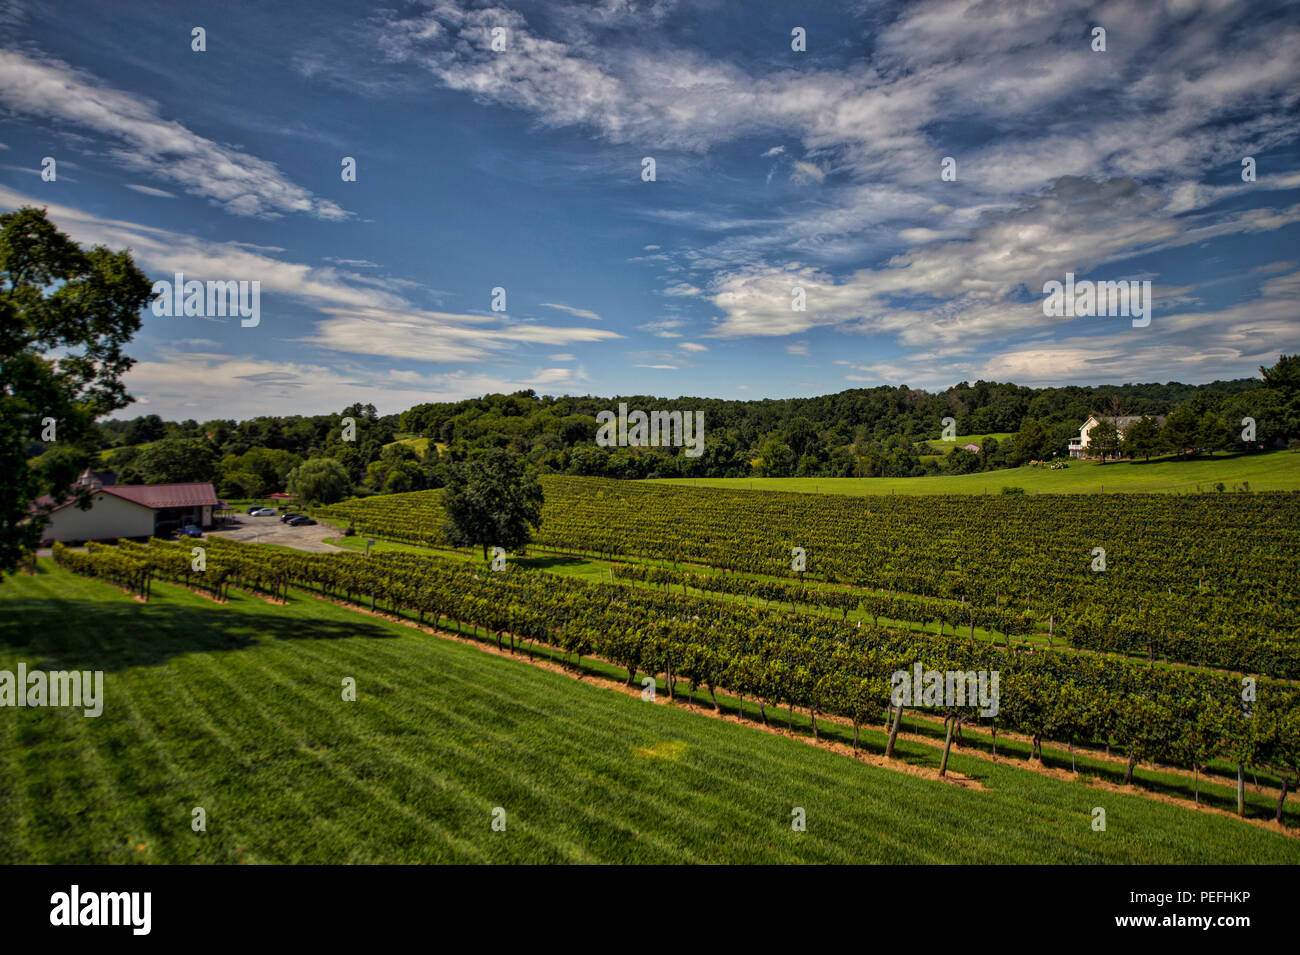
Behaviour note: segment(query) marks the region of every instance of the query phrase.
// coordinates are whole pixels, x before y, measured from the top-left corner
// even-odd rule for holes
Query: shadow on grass
[[[1212,455],[1205,453],[1198,453],[1189,455],[1165,454],[1148,458],[1117,459],[1106,462],[1103,467],[1110,467],[1128,465],[1182,464],[1211,462],[1218,463],[1240,459],[1261,458],[1276,452],[1269,451],[1261,452],[1217,451]]]
[[[139,666],[158,665],[185,654],[236,651],[255,645],[262,640],[308,640],[354,638],[394,638],[398,634],[364,619],[336,620],[292,616],[293,602],[288,605],[289,614],[251,613],[231,605],[192,606],[157,600],[142,605],[124,596],[121,601],[61,600],[20,598],[0,601],[0,653],[10,649],[31,669],[83,669],[113,671]]]
[[[518,558],[515,562],[520,565],[531,569],[546,570],[558,567],[580,565],[589,562],[582,558],[567,556],[538,556],[534,557]]]

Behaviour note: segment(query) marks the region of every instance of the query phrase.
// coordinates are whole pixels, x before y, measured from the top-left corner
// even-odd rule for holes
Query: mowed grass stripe
[[[207,780],[199,775],[203,763],[211,764],[211,747],[205,744],[210,735],[189,709],[166,707],[166,723],[159,717],[150,718],[162,708],[158,697],[165,692],[159,681],[146,683],[123,680],[114,703],[121,706],[142,744],[147,760],[141,759],[137,768],[142,781],[147,780],[159,815],[166,820],[167,830],[173,836],[176,825],[188,829],[190,834],[181,839],[168,839],[150,847],[148,860],[172,864],[186,862],[240,862],[238,835],[228,826],[214,826],[199,833],[192,828],[194,808],[202,808],[204,812],[221,818],[223,807],[219,799],[214,799]],[[172,738],[167,741],[162,740],[158,730],[165,725]]]
[[[109,586],[52,571],[0,584],[0,617],[12,606],[41,622],[39,641],[0,623],[0,658],[110,664],[106,716],[75,729],[44,720],[51,712],[0,710],[19,729],[1,736],[54,754],[94,746],[105,762],[129,763],[146,777],[133,789],[91,791],[92,802],[115,798],[135,805],[96,808],[130,827],[167,804],[156,787],[174,787],[178,801],[197,785],[211,802],[208,834],[191,834],[185,814],[138,861],[195,858],[195,839],[210,847],[205,861],[228,861],[233,832],[248,861],[449,861],[449,845],[390,809],[394,802],[418,808],[441,784],[469,808],[435,821],[497,861],[539,861],[556,857],[619,861],[1013,861],[1300,862],[1297,842],[1238,822],[1052,779],[958,754],[953,768],[980,778],[989,789],[977,793],[873,767],[792,740],[620,694],[319,601],[299,598],[283,607],[244,597],[222,607],[178,587],[159,587],[153,604],[144,607]],[[13,827],[0,833],[0,855],[28,862],[55,852],[70,861],[109,861],[122,841],[113,825],[98,824],[80,839],[72,835],[84,819],[51,805],[38,839],[17,840]],[[508,832],[491,833],[487,810],[515,794],[526,802],[518,811],[507,804]],[[357,676],[362,701],[334,704],[342,675]],[[1108,832],[1092,833],[1088,813],[1093,804],[1108,808]],[[808,812],[808,832],[791,832],[790,809],[798,804]],[[128,682],[130,705],[114,709],[117,681]],[[69,772],[37,761],[22,764],[22,773]],[[82,635],[96,626],[117,645],[99,646]],[[335,770],[326,771],[304,743],[316,748]],[[411,834],[411,845],[396,845],[395,830]],[[335,801],[328,823],[315,811]],[[185,775],[176,779],[159,746]],[[514,784],[499,802],[503,778]],[[25,797],[23,815],[37,810]]]
[[[133,696],[134,675],[128,672],[116,675],[113,707],[95,719],[84,719],[78,711],[63,711],[82,735],[83,751],[101,769],[106,761],[112,766],[110,786],[114,793],[108,804],[114,807],[134,807],[135,813],[129,818],[119,811],[104,822],[120,841],[115,850],[114,862],[155,861],[150,855],[169,848],[177,831],[188,829],[190,808],[198,804],[188,800],[185,776],[168,756],[156,733],[141,717]],[[109,637],[97,629],[89,629],[86,634],[102,654],[110,650]],[[103,731],[99,722],[107,718],[113,734],[105,745],[87,736],[93,731]],[[173,858],[168,852],[160,861],[187,861]]]
[[[195,678],[178,687],[203,713],[249,782],[227,811],[233,819],[247,820],[250,815],[262,824],[249,835],[257,849],[258,861],[283,862],[371,862],[368,845],[387,843],[389,851],[396,849],[396,831],[388,819],[376,820],[372,811],[349,811],[352,804],[339,798],[347,781],[321,763],[317,754],[288,740],[282,733],[267,734],[246,707],[235,707],[230,681],[213,678],[212,661],[198,661]],[[266,824],[272,824],[273,840],[265,842]]]
[[[384,642],[373,642],[366,645],[365,650],[371,654],[379,655],[388,650],[394,649],[395,644]],[[927,747],[921,747],[917,746],[917,751],[931,759],[937,761],[937,754]],[[1086,807],[1080,807],[1074,810],[1074,819],[1078,820],[1082,820],[1087,816]],[[980,765],[980,760],[970,759],[970,767],[966,768],[971,772],[979,773]],[[645,704],[641,704],[638,700],[632,700],[619,696],[620,699],[626,700],[634,707],[641,708],[645,708]],[[731,774],[736,767],[726,767],[724,773]],[[926,854],[937,860],[941,860],[941,855],[937,854]],[[823,781],[817,780],[805,780],[804,783],[818,783]],[[304,644],[304,646],[316,646],[316,644]],[[567,701],[567,696],[563,696],[560,699]],[[527,666],[520,661],[520,665]],[[559,680],[565,680],[561,676]],[[1056,811],[1056,807],[1053,807],[1053,811]],[[956,762],[953,767],[956,768]],[[478,652],[472,650],[470,652]],[[988,764],[984,764],[986,768]],[[347,611],[342,612],[347,614]],[[748,731],[753,733],[753,730]]]
[[[1045,802],[1044,809],[1049,812],[1060,814],[1065,818],[1084,819],[1087,815],[1089,807],[1081,805],[1077,808],[1067,809]],[[959,759],[954,761],[954,768],[962,768],[967,772],[979,775],[982,767],[988,767],[987,763],[971,758],[968,765],[963,765],[964,761]],[[917,747],[932,759],[937,761],[937,755],[927,748]],[[1084,827],[1081,832],[1091,832],[1090,827]],[[391,645],[379,644],[381,650]],[[640,701],[630,701],[635,707]],[[1120,797],[1124,799],[1129,799],[1134,797]]]
[[[659,837],[654,830],[640,831],[627,819],[629,807],[656,813],[661,821],[671,815],[675,803],[630,784],[638,782],[565,771],[545,780],[550,790],[518,792],[514,778],[518,767],[528,765],[530,753],[540,746],[561,747],[555,754],[561,766],[571,757],[575,766],[582,752],[553,731],[558,727],[569,733],[582,732],[587,738],[582,746],[614,749],[630,746],[623,734],[601,728],[599,716],[588,707],[571,715],[553,709],[548,713],[520,701],[517,694],[481,687],[475,680],[475,672],[464,667],[461,661],[446,661],[430,672],[431,684],[420,688],[427,691],[394,697],[361,687],[367,711],[390,720],[402,717],[391,725],[409,726],[413,718],[420,725],[435,725],[441,720],[484,736],[477,746],[499,751],[495,758],[480,757],[476,752],[450,752],[446,755],[470,762],[477,771],[485,808],[500,804],[527,805],[582,823],[584,831],[605,826],[620,838],[646,843],[649,850],[690,860],[693,856],[688,847]],[[590,858],[581,841],[568,838],[563,844],[551,843],[559,855],[586,862]],[[411,661],[396,657],[383,662],[382,675],[387,676],[408,671]],[[386,646],[352,648],[370,657],[370,664],[378,664]],[[572,711],[572,698],[563,693],[554,700],[557,707]],[[355,672],[368,662],[360,658],[338,673]],[[527,666],[523,661],[498,660],[499,664]],[[595,806],[617,806],[617,811],[598,812]],[[298,649],[304,657],[312,657],[312,646]],[[527,681],[536,670],[530,667],[522,676]],[[599,794],[583,791],[590,786],[600,787]]]
[[[303,844],[325,852],[317,861],[325,861],[346,851],[353,836],[347,830],[314,814],[308,792],[298,788],[302,777],[294,768],[271,759],[260,738],[250,735],[238,711],[231,711],[228,699],[211,699],[203,692],[194,692],[196,682],[191,674],[171,673],[155,687],[161,690],[153,724],[173,730],[170,753],[174,760],[192,768],[200,794],[194,803],[183,807],[187,813],[196,805],[206,809],[208,832],[190,837],[186,818],[186,843],[199,839],[203,862],[284,861],[273,856],[262,856],[280,844],[248,851],[264,839],[260,828],[269,820],[294,820],[307,826],[307,832],[287,845],[283,851],[298,852]]]
[[[528,813],[520,808],[541,809],[545,814],[581,815],[588,811],[582,806],[566,800],[558,793],[521,785],[516,772],[527,765],[526,755],[509,738],[492,732],[462,713],[426,704],[414,706],[410,694],[399,704],[390,704],[383,698],[362,698],[363,719],[375,725],[378,733],[389,733],[398,719],[425,725],[444,724],[471,737],[477,730],[481,737],[471,749],[444,747],[433,750],[414,741],[412,747],[399,742],[388,752],[376,749],[376,758],[385,766],[389,775],[407,774],[427,790],[430,774],[419,765],[422,755],[437,766],[454,760],[463,771],[471,771],[475,789],[467,805],[461,797],[463,812],[457,818],[441,813],[448,824],[458,824],[458,820],[478,820],[477,827],[488,827],[491,810],[498,805],[505,808],[531,856],[547,861],[589,861],[581,842],[564,838],[562,832],[548,836],[533,831],[528,824]],[[439,792],[454,795],[454,782],[440,774],[437,780]],[[606,818],[599,821],[606,825],[618,825],[618,820]],[[416,747],[417,752],[403,752]]]
[[[207,770],[208,780],[205,808],[209,809],[209,830],[225,833],[235,830],[235,853],[249,861],[287,861],[301,855],[305,846],[317,851],[316,861],[345,858],[353,833],[313,812],[311,795],[301,788],[305,776],[290,761],[291,753],[282,753],[279,760],[263,745],[266,741],[250,733],[240,713],[230,707],[228,699],[210,697],[216,687],[201,685],[190,673],[173,673],[165,685],[177,705],[158,714],[164,726],[169,714],[181,710],[195,714],[201,726],[197,740],[209,739],[217,747],[205,746],[190,756],[200,768]],[[268,836],[267,825],[287,820],[306,829],[287,839],[281,839],[278,824]]]
[[[765,786],[749,782],[750,768],[744,754],[716,751],[719,764],[715,769],[693,764],[690,769],[697,784],[706,781],[716,784],[716,795],[709,799],[702,799],[698,811],[705,818],[721,818],[739,795],[754,800],[768,791]],[[601,733],[593,727],[593,718],[599,726],[600,713],[592,710],[597,702],[602,710],[607,704],[597,698],[570,716],[566,715],[579,701],[562,687],[550,711],[528,713],[529,718],[543,718],[560,724],[560,729],[579,731],[591,738],[588,744],[607,752],[638,748],[638,744],[629,743],[627,731]],[[516,695],[480,688],[480,692],[491,694],[491,705],[484,709],[480,719],[499,723],[498,736],[507,731],[515,731],[515,722],[510,715],[517,704]],[[645,780],[638,778],[611,778],[605,786],[608,798],[615,800],[624,813],[630,808],[629,801],[644,802]],[[655,808],[669,810],[664,818],[646,820],[650,824],[662,825],[671,821],[672,809],[681,810],[677,800],[657,799]],[[610,693],[629,704],[631,712],[641,715],[640,711],[658,709],[637,699]],[[521,659],[495,658],[507,666],[511,663],[527,668],[522,674],[523,679],[531,680],[537,671]],[[814,776],[800,783],[813,788],[823,785],[834,785],[835,778]],[[378,656],[394,647],[381,643],[373,648],[366,647],[365,652]],[[651,744],[663,731],[652,723]],[[563,739],[550,732],[543,735],[546,740]],[[472,689],[472,678],[463,680],[465,690]],[[438,674],[443,678],[455,678],[445,669]],[[771,833],[765,830],[757,835],[769,839]],[[557,784],[564,785],[563,777]]]
[[[23,778],[18,764],[21,757],[16,738],[19,725],[18,720],[0,719],[0,832],[9,834],[7,840],[0,840],[0,864],[8,865],[28,856],[28,840],[26,830],[29,808],[20,782]],[[0,653],[0,661],[5,659]]]
[[[224,687],[232,700],[247,704],[241,711],[253,712],[297,753],[313,763],[316,769],[332,778],[330,784],[319,792],[303,792],[304,797],[316,803],[315,811],[325,818],[338,814],[349,802],[364,809],[370,832],[353,834],[367,855],[375,842],[388,853],[405,851],[412,844],[432,838],[446,843],[450,856],[476,861],[484,857],[474,846],[456,838],[432,824],[424,815],[436,815],[436,807],[417,811],[369,778],[382,776],[375,771],[376,763],[385,759],[379,747],[362,741],[354,727],[344,726],[300,688],[274,676],[267,664],[275,662],[264,659],[252,668],[237,660],[225,673],[213,660],[202,661],[214,683]],[[295,717],[302,719],[305,732],[287,724],[283,715],[261,701],[273,701],[277,707],[288,702]],[[313,716],[322,716],[337,725],[337,735],[330,733],[319,739],[308,738],[321,732]],[[341,765],[328,752],[336,747],[344,758],[354,746],[360,750],[352,767]],[[341,798],[345,792],[364,798],[345,801]],[[458,793],[447,791],[456,802]]]
[[[477,770],[476,782],[497,772],[497,766],[467,749],[448,746],[436,737],[417,732],[417,726],[437,726],[442,722],[461,725],[470,737],[484,728],[451,710],[423,706],[418,720],[403,712],[404,719],[394,719],[394,711],[382,700],[401,687],[402,673],[410,683],[410,671],[419,667],[419,661],[394,661],[391,667],[374,673],[384,641],[364,641],[348,649],[342,643],[304,640],[270,649],[279,656],[276,665],[291,674],[280,678],[268,667],[245,679],[269,680],[275,685],[261,688],[264,695],[290,701],[332,722],[340,738],[364,748],[357,763],[366,767],[366,776],[405,777],[388,780],[410,800],[413,788],[418,793],[436,793],[455,804],[451,807],[431,805],[420,810],[433,818],[477,818],[481,824],[472,829],[487,829],[494,803],[484,794],[473,800],[458,790],[456,781],[433,768],[454,761]],[[341,701],[341,676],[359,674],[363,704]],[[408,710],[425,697],[425,685],[398,695]],[[461,857],[484,858],[481,849],[470,849],[463,840],[457,840]],[[414,741],[421,751],[408,755],[403,751]],[[307,690],[313,683],[322,691],[312,697]],[[387,681],[391,674],[398,674],[398,684]],[[365,724],[361,729],[354,725],[358,720]]]

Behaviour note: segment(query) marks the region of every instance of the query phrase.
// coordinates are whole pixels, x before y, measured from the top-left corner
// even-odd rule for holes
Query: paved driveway
[[[256,517],[240,513],[233,518],[233,524],[207,533],[237,541],[273,544],[316,552],[335,552],[343,549],[324,542],[323,538],[339,536],[341,532],[337,527],[323,522],[313,525],[294,527],[281,523],[278,516]]]

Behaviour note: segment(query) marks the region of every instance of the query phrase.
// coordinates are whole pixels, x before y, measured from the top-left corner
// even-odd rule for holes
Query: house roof
[[[1123,430],[1132,424],[1140,420],[1144,417],[1151,417],[1159,424],[1163,425],[1165,418],[1163,415],[1156,416],[1146,415],[1124,415],[1120,416],[1100,415],[1094,414],[1090,416],[1090,420],[1095,420],[1099,422],[1105,420],[1112,422],[1118,430]]]
[[[215,506],[219,504],[211,482],[184,483],[145,485],[117,485],[101,487],[101,491],[153,509],[206,506]]]
[[[155,510],[184,507],[215,506],[220,504],[211,483],[207,482],[146,485],[120,485],[93,487],[93,494],[108,494],[136,505]],[[53,512],[76,504],[75,494],[67,500],[59,502],[49,495],[43,495],[33,502],[33,510],[53,505]]]

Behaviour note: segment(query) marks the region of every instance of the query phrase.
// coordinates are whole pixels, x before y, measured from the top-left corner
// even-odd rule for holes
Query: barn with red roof
[[[91,488],[90,507],[84,510],[73,499],[53,508],[42,536],[44,542],[64,541],[107,540],[118,538],[144,538],[189,524],[205,528],[213,527],[213,511],[219,504],[212,483],[205,482],[140,485],[118,485],[105,482],[106,474],[88,471],[78,479],[78,487]],[[53,503],[48,498],[39,503]]]

